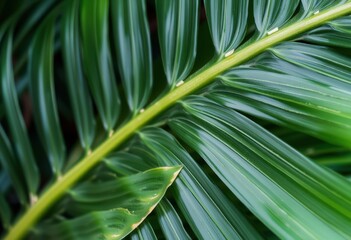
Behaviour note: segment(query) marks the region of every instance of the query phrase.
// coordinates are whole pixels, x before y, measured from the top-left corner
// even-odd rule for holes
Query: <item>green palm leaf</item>
[[[243,0],[245,1],[218,1],[204,0],[211,34],[214,46],[216,50],[217,54],[222,55],[231,51],[237,48],[241,42],[245,35],[247,20],[248,11],[248,7],[249,1]]]
[[[12,215],[11,209],[8,203],[5,198],[3,193],[1,191],[0,196],[0,209],[1,207],[0,217],[2,224],[2,226],[6,229],[10,228]]]
[[[348,44],[350,40],[351,36],[351,19],[348,17],[344,17],[330,22],[328,24],[318,28],[311,31],[307,34],[303,36],[303,39],[310,42],[320,44],[331,46],[341,47],[346,48],[350,48],[350,44]]]
[[[347,63],[350,58],[334,53],[323,47],[319,48],[299,43],[285,43],[269,50],[269,51],[247,65],[244,65],[229,71],[220,77],[225,85],[233,88],[218,86],[212,90],[213,94],[208,94],[223,104],[247,113],[284,125],[295,128],[335,144],[350,147],[351,133],[349,101],[351,101],[349,67]],[[328,130],[332,127],[333,131]]]
[[[159,28],[159,37],[161,54],[167,80],[168,84],[172,87],[187,77],[192,67],[195,60],[196,54],[198,19],[198,0],[172,0],[168,1],[156,0],[156,5],[157,17]]]
[[[53,48],[54,30],[55,14],[49,16],[49,18],[37,33],[34,39],[33,47],[30,54],[32,57],[30,60],[30,90],[33,97],[34,113],[37,128],[44,146],[48,154],[48,157],[54,174],[59,175],[60,176],[65,157],[65,147],[59,123],[56,103],[52,72],[53,64]]]
[[[159,221],[164,234],[165,235],[167,239],[190,239],[190,237],[186,231],[183,226],[180,218],[173,207],[170,203],[170,202],[166,200],[162,200],[156,209],[159,216]]]
[[[109,2],[106,0],[101,1],[85,1],[81,2],[80,15],[81,21],[82,43],[82,56],[83,65],[87,79],[104,127],[107,131],[111,133],[117,121],[120,111],[119,104],[120,102],[115,80],[115,75],[112,69],[111,54],[108,39],[108,12]]]
[[[133,232],[130,237],[133,240],[150,240],[157,239],[157,238],[154,231],[149,223],[145,220],[142,225]]]
[[[347,181],[339,176],[319,167],[292,150],[257,126],[238,114],[201,98],[192,98],[183,103],[185,109],[191,116],[180,117],[171,122],[171,126],[180,138],[186,142],[201,155],[222,180],[239,198],[252,211],[275,231],[282,239],[291,236],[295,238],[313,239],[319,236],[336,239],[341,239],[350,235],[350,212],[348,207],[351,203],[348,189],[350,185]]]
[[[351,2],[346,0],[227,0],[135,1],[120,0],[78,1],[16,1],[0,3],[0,205],[1,234],[7,239],[94,239],[98,238],[119,239],[128,235],[133,239],[264,239],[268,238],[307,239],[347,239],[351,234],[350,156],[351,152],[350,22]],[[213,59],[204,59],[208,52],[215,52]]]
[[[62,33],[63,54],[67,78],[66,82],[74,116],[82,147],[87,151],[89,151],[95,135],[95,124],[91,99],[88,90],[87,84],[84,77],[82,65],[80,45],[79,22],[79,1],[72,1],[65,7],[66,11],[63,16]]]
[[[230,239],[237,238],[253,238],[258,239],[260,238],[253,228],[218,187],[214,185],[194,160],[180,145],[174,138],[165,132],[159,129],[148,129],[142,132],[141,137],[143,142],[149,149],[153,151],[156,158],[160,165],[173,165],[184,164],[184,169],[175,183],[176,191],[176,200],[196,235],[200,238],[206,238],[206,236],[212,236],[212,238]]]
[[[112,1],[112,16],[114,17],[113,24],[118,63],[121,76],[125,91],[125,93],[130,110],[136,114],[140,109],[144,107],[148,99],[152,85],[152,80],[153,76],[152,71],[151,46],[149,33],[149,29],[147,25],[146,12],[144,1]]]
[[[29,191],[31,197],[35,198],[39,183],[39,176],[38,169],[35,162],[34,157],[27,132],[21,115],[14,84],[13,74],[11,60],[12,38],[12,30],[10,29],[8,33],[3,37],[2,42],[1,55],[1,66],[4,66],[1,76],[2,97],[4,102],[5,110],[7,119],[12,137],[16,144],[15,146],[21,166],[21,171],[16,174],[24,174],[27,187]],[[4,161],[11,161],[11,159],[4,159]]]
[[[257,30],[258,34],[257,38],[261,38],[267,34],[269,35],[273,33],[291,18],[295,11],[298,6],[299,2],[298,0],[285,1],[273,0],[253,0],[254,8],[254,17]]]
[[[0,148],[1,152],[0,153],[1,157],[0,157],[2,168],[7,172],[18,197],[19,202],[24,205],[28,202],[26,190],[26,185],[24,179],[17,173],[22,172],[22,170],[20,164],[15,156],[10,142],[2,127],[0,125]]]
[[[139,225],[143,220],[153,209],[161,199],[180,171],[181,167],[167,167],[163,168],[156,168],[137,174],[102,182],[86,182],[81,184],[70,191],[69,196],[69,207],[67,211],[76,218],[57,223],[49,224],[44,224],[35,231],[35,235],[45,239],[97,239],[101,238],[114,239],[119,239],[125,236]]]

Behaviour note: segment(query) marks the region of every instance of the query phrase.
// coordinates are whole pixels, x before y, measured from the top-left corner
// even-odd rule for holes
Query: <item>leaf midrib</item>
[[[188,78],[184,84],[174,89],[126,124],[118,130],[91,153],[84,158],[59,179],[41,195],[37,202],[25,212],[25,213],[11,229],[5,239],[19,239],[24,237],[31,228],[49,208],[58,200],[91,169],[103,159],[107,154],[120,145],[143,126],[181,99],[214,81],[216,77],[223,72],[244,62],[256,56],[265,50],[281,42],[321,25],[326,22],[351,13],[351,1],[346,3],[329,9],[281,29],[273,34],[265,37],[258,41],[244,48],[230,56],[206,68],[202,69],[197,73]]]

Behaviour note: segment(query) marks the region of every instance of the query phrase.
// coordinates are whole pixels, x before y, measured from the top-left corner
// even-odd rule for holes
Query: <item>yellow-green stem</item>
[[[25,213],[11,229],[5,239],[10,240],[20,239],[24,237],[31,228],[49,208],[71,188],[75,183],[98,163],[100,162],[103,157],[117,147],[143,126],[156,116],[184,97],[205,86],[212,82],[214,78],[224,71],[240,64],[254,57],[268,48],[297,35],[314,28],[326,22],[351,13],[351,3],[348,2],[344,4],[319,13],[301,21],[284,28],[246,47],[226,58],[225,58],[214,65],[203,70],[199,73],[190,78],[182,85],[176,88],[156,102],[117,131],[90,154],[83,159],[52,185],[48,190],[43,193],[35,204],[30,208]]]

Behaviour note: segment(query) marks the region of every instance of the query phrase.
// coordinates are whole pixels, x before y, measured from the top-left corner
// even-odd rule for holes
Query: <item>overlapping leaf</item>
[[[133,174],[150,169],[158,165],[154,164],[156,163],[150,162],[145,160],[145,156],[140,156],[125,152],[119,152],[111,154],[109,156],[105,158],[103,162],[108,168],[109,169],[119,174],[124,175],[128,175]]]
[[[180,218],[175,210],[168,200],[167,201],[166,199],[161,201],[156,209],[156,210],[158,214],[158,219],[162,230],[167,239],[172,239],[176,240],[176,239],[180,240],[184,239],[191,239],[190,237],[184,228]]]
[[[131,219],[131,213],[126,209],[118,208],[104,211],[94,212],[81,216],[71,220],[67,220],[56,224],[47,226],[43,226],[43,230],[36,233],[43,239],[61,239],[65,240],[76,239],[121,239],[131,231],[129,227],[133,225],[135,219]]]
[[[111,1],[112,6],[111,11],[112,15],[115,43],[119,68],[125,91],[125,95],[130,109],[135,114],[142,108],[144,107],[148,99],[152,85],[153,74],[152,73],[152,64],[151,47],[149,29],[147,22],[146,10],[144,1],[136,0],[129,1]]]
[[[0,126],[0,165],[8,174],[11,180],[12,186],[13,186],[15,190],[20,203],[23,204],[27,203],[28,201],[27,191],[25,182],[22,175],[17,173],[22,172],[20,164],[15,156],[10,142],[3,129],[1,125]]]
[[[324,165],[337,169],[349,167],[350,129],[350,72],[348,51],[336,53],[335,49],[313,46],[315,44],[349,48],[349,16],[332,21],[317,30],[297,36],[293,27],[288,41],[304,41],[304,43],[287,43],[274,47],[269,41],[280,37],[263,38],[308,17],[307,22],[317,25],[328,14],[331,7],[348,2],[344,0],[289,0],[219,1],[204,1],[206,13],[217,58],[189,78],[189,84],[178,88],[191,72],[197,49],[197,24],[199,20],[199,1],[156,1],[156,6],[149,1],[67,1],[63,4],[48,0],[39,8],[35,2],[17,6],[18,0],[12,7],[20,12],[6,14],[10,18],[0,25],[1,90],[7,121],[0,130],[0,183],[0,215],[4,228],[9,228],[10,236],[19,229],[23,237],[43,214],[39,206],[49,209],[61,195],[55,195],[39,199],[33,215],[15,216],[18,211],[9,210],[7,199],[17,209],[17,200],[26,206],[30,195],[33,205],[39,184],[43,185],[54,179],[39,178],[28,137],[21,116],[15,89],[29,78],[24,66],[30,70],[34,112],[40,135],[55,167],[54,171],[59,172],[65,159],[58,121],[56,103],[62,111],[62,118],[73,114],[83,149],[69,146],[72,162],[81,160],[77,156],[86,155],[75,170],[57,179],[57,183],[46,188],[67,191],[66,198],[53,207],[29,237],[72,239],[118,238],[125,235],[137,226],[160,200],[171,181],[157,182],[165,177],[155,174],[151,179],[144,176],[155,170],[139,173],[158,166],[185,165],[168,198],[162,201],[153,217],[152,226],[146,221],[131,235],[131,239],[155,239],[159,237],[186,239],[191,237],[221,239],[261,239],[260,234],[251,226],[258,221],[250,216],[248,221],[236,207],[236,200],[230,190],[265,224],[280,238],[346,238],[350,236],[350,185],[344,178],[312,162],[250,120],[224,106],[285,126],[276,128],[283,131],[286,127],[303,132],[301,142],[311,140],[305,133],[342,146],[343,152],[337,155],[331,144],[307,144],[305,149],[291,141],[287,142]],[[209,83],[225,68],[236,64],[233,57],[222,59],[241,49],[251,57],[255,57],[252,51],[261,52],[269,46],[273,47],[258,58],[223,74],[217,85],[200,92],[218,103],[201,97],[185,100],[153,123],[157,126],[167,123],[172,127],[140,129],[141,125],[146,124],[178,99],[199,88],[197,84],[205,79]],[[169,87],[156,86],[152,91],[157,101],[143,114],[143,109],[150,100],[153,60],[159,56],[157,42]],[[67,83],[72,109],[67,108],[68,100],[55,98],[52,75],[55,71],[55,88],[60,86],[62,64],[67,75]],[[128,106],[133,115],[133,124],[117,125],[120,109]],[[122,130],[105,141],[105,133],[95,135],[95,118],[111,134],[115,128]],[[151,25],[157,24],[159,39],[151,42],[146,11],[149,16]],[[32,41],[32,35],[36,35],[31,64],[27,64],[27,43]],[[29,21],[14,27],[15,48],[12,48],[12,32],[6,32],[18,19]],[[342,8],[331,10],[328,20],[351,7],[350,2]],[[98,116],[94,116],[94,108],[91,103],[85,80],[86,78],[97,108]],[[91,169],[78,185],[70,188],[80,180],[66,181]],[[117,86],[120,82],[126,92],[120,104]],[[41,172],[47,171],[45,160],[39,152]],[[59,14],[57,20],[47,18],[52,9]],[[109,155],[117,141],[122,151]],[[128,142],[118,142],[121,135],[134,138]],[[62,42],[53,39],[54,33],[60,31]],[[31,118],[26,112],[28,126],[32,135]],[[115,77],[117,65],[122,81],[116,81]],[[55,199],[46,205],[40,200],[51,198]],[[171,135],[172,130],[178,136],[182,145]],[[163,94],[170,88],[172,92],[162,99]],[[268,128],[285,141],[287,138]],[[255,48],[250,48],[251,44],[260,39]],[[25,219],[14,224],[11,219]],[[242,39],[250,40],[240,46]],[[222,181],[228,186],[221,189]],[[57,51],[53,63],[54,47]],[[33,131],[33,144],[37,134]],[[153,79],[158,83],[165,79]],[[110,44],[115,53],[111,55]],[[331,155],[322,155],[322,150]],[[154,20],[154,6],[157,16]]]
[[[0,65],[2,66],[1,77],[1,85],[2,99],[5,104],[5,111],[7,120],[13,140],[16,142],[15,146],[16,150],[22,170],[19,174],[23,173],[30,195],[35,196],[39,185],[39,175],[38,168],[36,164],[25,125],[21,114],[14,83],[13,70],[11,58],[12,44],[12,33],[10,30],[1,40],[1,54]],[[12,159],[6,159],[6,161],[10,161]]]
[[[39,134],[42,142],[48,155],[52,170],[55,175],[60,175],[65,159],[65,146],[58,118],[53,79],[53,51],[54,29],[56,14],[51,14],[45,22],[35,36],[33,46],[31,50],[30,67],[30,90],[33,97],[34,117]]]
[[[271,49],[272,55],[268,53],[255,60],[249,64],[230,70],[221,77],[225,85],[235,88],[221,87],[217,88],[211,96],[218,101],[231,107],[276,123],[288,126],[339,145],[351,147],[351,107],[349,103],[351,99],[351,87],[350,83],[351,69],[348,64],[349,58],[332,52],[328,49],[310,46],[298,43],[286,43]],[[333,131],[329,131],[332,126]]]
[[[212,38],[216,51],[218,55],[223,55],[237,48],[243,39],[245,35],[248,15],[248,7],[249,1],[245,0],[241,1],[231,0],[220,0],[216,1],[208,0],[204,0],[205,4],[207,19]]]
[[[323,45],[340,47],[347,48],[351,48],[350,42],[351,40],[351,16],[348,16],[332,21],[327,24],[313,30],[305,34],[301,37],[303,40],[318,44],[323,44]]]
[[[112,131],[117,121],[120,110],[120,101],[117,89],[115,77],[112,66],[108,37],[108,0],[102,0],[100,1],[81,1],[81,20],[82,42],[83,65],[87,79],[104,127],[108,132]]]
[[[131,240],[154,240],[158,239],[152,227],[148,221],[147,220],[145,221],[134,231],[133,232],[130,237]]]
[[[168,188],[179,174],[181,167],[165,167],[155,168],[144,172],[113,180],[96,183],[85,182],[71,190],[69,194],[71,198],[68,208],[68,213],[78,217],[55,224],[45,224],[38,229],[35,233],[43,238],[50,239],[98,239],[102,238],[113,239],[121,239],[137,227],[156,206],[163,196]]]
[[[253,122],[234,111],[225,108],[201,97],[193,97],[182,103],[187,114],[170,122],[170,126],[179,137],[200,154],[213,170],[222,180],[251,211],[273,231],[282,238],[293,238],[310,239],[321,238],[344,239],[350,235],[351,213],[348,207],[351,202],[350,185],[346,180],[338,175],[320,167],[291,148]]]
[[[303,10],[309,14],[314,13],[315,15],[318,10],[318,12],[322,11],[327,8],[340,4],[344,3],[348,0],[301,0],[301,5],[302,3]]]
[[[196,54],[197,39],[198,19],[198,7],[199,3],[198,0],[172,0],[166,1],[160,0],[156,0],[156,6],[158,25],[158,29],[161,54],[166,77],[169,85],[173,87],[179,82],[185,79],[189,73],[195,60]]]
[[[87,151],[89,150],[95,135],[95,124],[91,100],[86,81],[84,77],[82,65],[82,60],[80,47],[79,8],[79,1],[67,1],[65,7],[66,11],[63,17],[62,32],[63,32],[62,37],[63,53],[66,73],[67,77],[66,82],[74,117],[75,119],[77,131],[78,131],[82,147]]]
[[[0,213],[0,217],[2,226],[4,229],[8,229],[10,227],[11,223],[12,214],[11,209],[2,192],[0,192],[0,209],[1,209]]]
[[[141,132],[141,138],[145,145],[155,154],[154,158],[161,164],[174,165],[183,164],[184,168],[175,184],[175,198],[179,206],[196,235],[200,238],[210,237],[216,239],[222,239],[249,238],[260,239],[260,237],[253,228],[223,193],[215,186],[192,158],[176,141],[171,135],[159,129],[148,129]]]
[[[279,0],[253,0],[253,9],[255,22],[258,33],[257,38],[260,38],[279,28],[291,18],[295,11],[298,6],[299,2],[298,0],[281,1]]]

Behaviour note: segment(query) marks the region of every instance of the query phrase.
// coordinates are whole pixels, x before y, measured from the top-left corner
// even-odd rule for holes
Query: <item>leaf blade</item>
[[[152,227],[148,221],[146,219],[136,230],[131,233],[130,239],[133,240],[157,240],[157,237]]]
[[[256,27],[258,32],[257,35],[257,39],[262,37],[266,35],[270,35],[270,32],[274,30],[279,28],[289,20],[298,6],[299,2],[298,0],[285,1],[275,0],[255,0],[253,5],[254,9],[254,16]]]
[[[198,5],[199,5],[198,0],[169,0],[171,1],[156,0],[156,10],[159,29],[159,37],[161,53],[164,68],[168,83],[172,88],[176,86],[176,84],[185,79],[190,72],[195,60],[196,53],[197,37]]]
[[[106,131],[111,132],[116,124],[120,110],[120,101],[115,78],[111,62],[111,58],[108,39],[108,0],[103,0],[99,1],[81,1],[81,17],[80,21],[82,34],[82,43],[83,65],[92,95],[96,105],[104,127]]]
[[[221,0],[217,1],[205,0],[204,2],[209,26],[212,38],[217,54],[221,56],[228,52],[237,48],[243,39],[246,31],[246,27],[248,15],[248,4],[249,2],[245,0],[241,1],[231,0]]]
[[[68,212],[77,217],[54,224],[43,224],[38,231],[40,236],[52,239],[58,237],[61,239],[97,239],[106,236],[107,238],[118,239],[122,238],[138,227],[156,206],[165,194],[167,189],[173,182],[181,170],[180,166],[174,167],[164,167],[154,168],[147,171],[113,180],[99,183],[84,183],[71,190],[69,194],[72,200],[69,206]]]
[[[263,54],[252,62],[229,71],[220,77],[226,87],[219,86],[209,91],[209,96],[217,101],[233,108],[269,121],[301,131],[335,144],[350,147],[351,129],[350,121],[351,115],[351,109],[348,103],[351,99],[351,87],[350,82],[351,70],[348,66],[349,57],[333,53],[326,48],[320,48],[298,43],[286,43],[272,49],[268,52]],[[330,127],[333,127],[333,131],[329,131]]]
[[[2,226],[4,229],[8,229],[11,225],[12,212],[10,206],[5,198],[3,193],[1,191],[0,194],[0,209],[1,209],[0,213],[0,217],[2,225]]]
[[[30,63],[30,76],[29,87],[33,102],[34,118],[42,143],[46,151],[51,164],[52,172],[57,176],[61,174],[62,169],[64,162],[66,153],[66,149],[61,130],[60,124],[58,118],[58,112],[56,104],[56,99],[54,87],[53,70],[53,54],[54,26],[56,17],[54,13],[48,17],[40,28],[36,33],[37,34],[34,39]]]
[[[118,61],[118,65],[122,80],[129,107],[129,108],[134,114],[138,113],[140,109],[144,107],[150,94],[153,80],[152,63],[152,59],[150,35],[147,20],[145,2],[143,1],[112,1],[111,10],[113,18],[113,25],[116,53]]]
[[[180,240],[191,239],[190,237],[184,228],[180,218],[175,210],[171,204],[167,199],[163,199],[159,204],[156,209],[158,216],[158,220],[160,224],[162,230],[166,238],[172,240],[176,240],[176,239]]]
[[[63,17],[62,36],[63,54],[67,78],[66,83],[76,124],[82,147],[87,151],[89,151],[91,145],[95,135],[95,122],[93,112],[91,97],[84,77],[82,65],[82,60],[80,48],[79,19],[79,1],[68,1],[66,7],[66,11]]]
[[[28,199],[26,185],[24,180],[21,174],[19,174],[22,170],[17,158],[14,155],[14,153],[9,140],[1,125],[0,126],[0,164],[10,177],[12,186],[13,186],[16,192],[18,198],[21,204],[24,204],[28,202]]]
[[[301,36],[301,39],[316,44],[322,44],[328,46],[346,48],[350,48],[351,31],[350,27],[351,21],[351,16],[347,16],[342,18],[332,21],[325,25],[315,29]]]
[[[3,70],[1,75],[2,97],[5,104],[5,111],[7,120],[13,140],[17,143],[15,146],[27,186],[29,191],[32,196],[35,196],[39,185],[39,173],[30,144],[29,139],[22,116],[21,115],[14,83],[14,78],[12,70],[11,54],[12,48],[12,33],[7,33],[7,35],[2,42],[1,59],[1,65]]]

